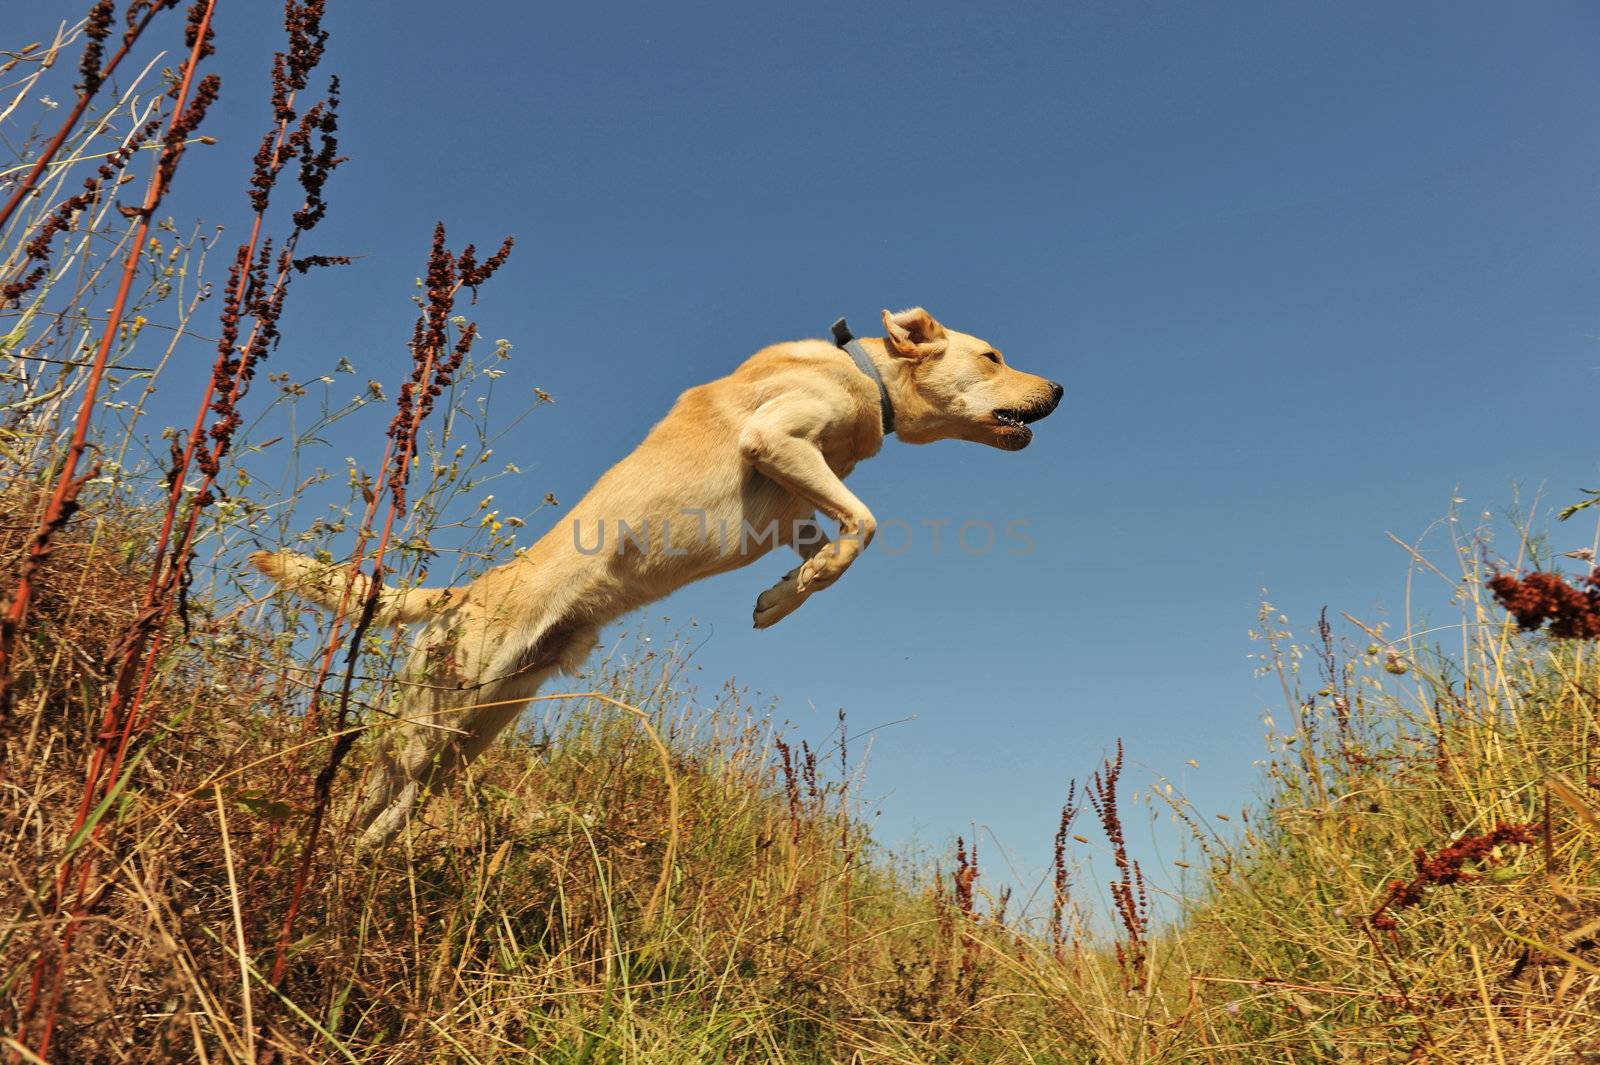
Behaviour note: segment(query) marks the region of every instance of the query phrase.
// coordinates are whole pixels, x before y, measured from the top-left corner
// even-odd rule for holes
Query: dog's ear
[[[943,353],[948,342],[944,328],[922,308],[918,307],[891,314],[886,308],[882,313],[888,344],[892,354],[911,359],[920,359]]]

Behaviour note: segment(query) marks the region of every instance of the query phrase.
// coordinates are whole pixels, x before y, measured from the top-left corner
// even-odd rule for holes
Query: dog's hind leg
[[[449,706],[469,693],[462,691],[445,691],[422,682],[412,682],[402,679],[400,695],[395,704],[396,722],[383,726],[383,732],[375,741],[373,758],[365,779],[353,828],[359,832],[369,829],[382,814],[398,804],[409,810],[416,800],[414,790],[402,804],[401,797],[418,782],[454,736],[458,726],[452,719],[460,714]]]
[[[473,695],[473,705],[466,706],[451,723],[451,730],[429,729],[422,723],[410,723],[402,754],[379,768],[385,772],[370,796],[357,827],[365,830],[359,845],[373,848],[389,840],[405,823],[424,793],[441,789],[464,768],[474,762],[519,715],[542,684],[556,673],[575,671],[599,640],[597,626],[567,622],[552,626],[535,644],[518,654],[500,655],[490,672],[508,668],[512,672],[481,686]]]
[[[460,770],[483,753],[499,733],[516,719],[540,684],[557,670],[549,668],[487,684],[470,695],[474,703],[452,714],[447,726],[442,728],[425,721],[413,721],[379,753],[356,826],[363,832],[358,845],[363,848],[380,847],[402,828],[426,794],[441,791]]]
[[[453,735],[451,742],[432,769],[428,783],[436,789],[457,772],[477,759],[506,727],[514,722],[545,681],[557,673],[575,673],[599,641],[599,626],[582,622],[563,620],[551,626],[533,645],[517,655],[506,656],[510,661],[505,674],[485,687],[479,707],[459,726],[466,735]]]
[[[420,636],[406,666],[398,679],[392,722],[375,728],[374,751],[352,827],[359,832],[367,830],[387,811],[398,805],[409,811],[417,797],[416,783],[421,782],[434,762],[461,731],[462,721],[470,716],[480,698],[477,678],[495,649],[496,635],[475,616],[457,616],[443,619]],[[478,639],[467,643],[464,632],[477,629]]]

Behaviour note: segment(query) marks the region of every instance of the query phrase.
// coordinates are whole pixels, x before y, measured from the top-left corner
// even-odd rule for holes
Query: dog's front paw
[[[800,595],[810,595],[834,584],[846,571],[861,552],[861,548],[842,542],[842,544],[831,544],[805,560],[794,573],[795,585]]]
[[[786,617],[800,606],[808,596],[799,590],[798,580],[799,570],[795,570],[758,597],[753,614],[754,627],[758,629],[767,628]]]
[[[798,608],[799,602],[794,602],[772,608],[764,609],[758,606],[753,613],[753,627],[757,629],[769,628]]]

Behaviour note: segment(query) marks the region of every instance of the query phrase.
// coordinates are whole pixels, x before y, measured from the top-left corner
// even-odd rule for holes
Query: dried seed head
[[[1526,631],[1536,630],[1548,622],[1548,632],[1555,637],[1565,639],[1600,639],[1600,569],[1594,569],[1578,587],[1568,583],[1554,573],[1537,572],[1520,579],[1509,575],[1498,575],[1487,582],[1487,586],[1506,610],[1514,616],[1519,627]]]
[[[338,77],[330,79],[329,96],[306,112],[291,142],[297,147],[300,160],[299,178],[305,197],[304,204],[294,215],[294,224],[298,230],[309,231],[325,216],[327,207],[323,197],[323,189],[330,174],[345,158],[338,155],[337,138],[337,110],[340,102]],[[313,130],[318,134],[319,146],[314,150],[312,146]]]
[[[86,94],[92,94],[97,91],[103,80],[102,64],[104,55],[104,42],[109,35],[115,12],[114,0],[98,0],[91,9],[87,17],[84,31],[87,41],[80,62],[80,91]]]
[[[185,32],[185,46],[192,51],[199,40],[200,45],[199,58],[205,58],[215,53],[213,42],[215,34],[207,16],[208,0],[195,0],[188,10]],[[204,35],[201,41],[202,26]]]
[[[194,98],[185,110],[174,122],[163,139],[164,145],[157,167],[160,183],[163,188],[170,184],[184,149],[186,141],[202,122],[208,109],[218,98],[220,91],[220,78],[215,74],[207,74],[196,87]]]

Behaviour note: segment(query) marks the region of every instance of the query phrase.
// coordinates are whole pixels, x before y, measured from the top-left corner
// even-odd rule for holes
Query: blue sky
[[[517,344],[502,394],[542,387],[557,397],[499,449],[525,473],[496,487],[498,502],[576,499],[687,387],[723,374],[763,343],[824,333],[841,313],[865,332],[880,308],[923,304],[949,325],[990,338],[1017,364],[1065,383],[1066,402],[1019,455],[958,443],[888,446],[849,482],[881,518],[1026,521],[1035,550],[974,557],[920,538],[899,558],[871,549],[839,585],[769,632],[750,631],[752,599],[789,566],[774,558],[673,596],[656,631],[697,619],[699,679],[712,691],[728,676],[772,696],[806,735],[823,735],[842,706],[858,730],[915,715],[875,734],[870,781],[884,839],[942,846],[973,822],[992,830],[1023,870],[1044,865],[1066,780],[1087,775],[1120,735],[1128,748],[1130,785],[1167,772],[1206,810],[1234,810],[1250,796],[1271,686],[1253,678],[1248,636],[1262,588],[1306,632],[1323,604],[1369,618],[1397,617],[1406,562],[1384,533],[1414,538],[1460,494],[1469,513],[1508,506],[1517,482],[1565,502],[1600,482],[1593,429],[1600,370],[1596,181],[1600,166],[1600,68],[1592,59],[1600,11],[1584,4],[566,4],[335,3],[328,67],[344,79],[343,150],[317,250],[365,256],[294,294],[274,368],[310,376],[346,355],[366,375],[393,381],[403,372],[410,293],[434,218],[482,246],[511,231],[520,244],[477,308],[485,332]],[[222,5],[223,98],[209,131],[223,141],[179,177],[182,212],[239,226],[245,161],[255,145],[276,4]],[[377,416],[329,446],[375,462]],[[49,3],[11,15],[43,29],[81,6]],[[1164,827],[1137,842],[1152,864],[1174,838]]]

